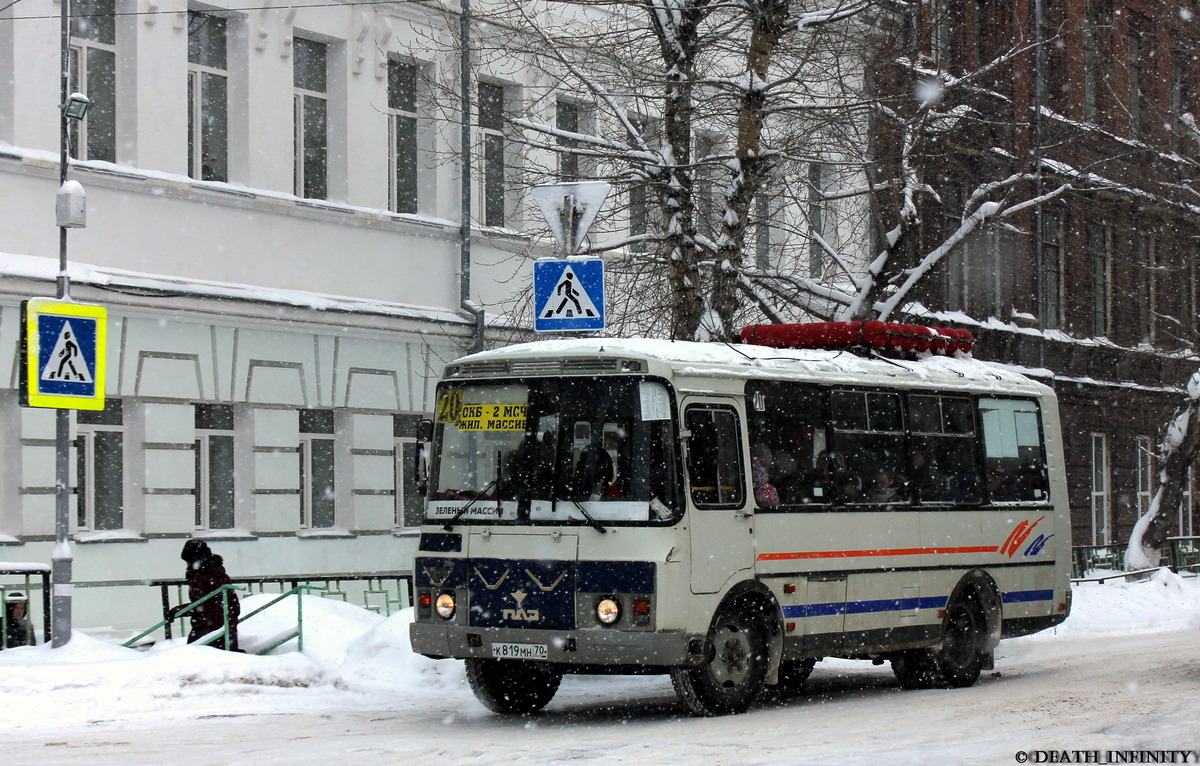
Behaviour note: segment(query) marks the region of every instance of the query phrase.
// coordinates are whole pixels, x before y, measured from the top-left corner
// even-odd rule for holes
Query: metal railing
[[[185,616],[196,608],[216,597],[220,597],[222,603],[223,625],[221,630],[213,631],[199,639],[196,643],[203,645],[209,645],[219,638],[224,638],[224,646],[229,647],[230,622],[229,607],[229,595],[243,589],[231,584],[223,585],[201,598],[174,611],[169,611],[162,621],[123,643],[124,647],[132,647],[139,641],[162,627],[170,639],[170,625],[174,620]]]
[[[1102,582],[1106,580],[1139,575],[1154,571],[1163,566],[1168,567],[1177,572],[1200,569],[1200,536],[1180,536],[1167,538],[1166,545],[1163,549],[1160,566],[1134,572],[1126,572],[1098,577],[1088,577],[1089,573],[1099,570],[1122,570],[1126,545],[1092,546],[1072,546],[1072,580],[1077,581],[1089,581]]]
[[[363,607],[384,616],[390,616],[394,608],[401,608],[412,605],[413,582],[411,573],[386,572],[370,574],[355,574],[345,573],[298,575],[279,575],[230,579],[232,584],[247,586],[243,589],[251,593],[266,593],[269,586],[275,586],[281,592],[286,589],[293,590],[303,585],[325,597],[341,597],[344,601],[348,596],[343,584],[361,581],[367,585],[363,590]],[[187,584],[185,579],[151,581],[147,584],[160,589],[163,618],[163,622],[155,627],[163,627],[165,639],[170,640],[173,636],[169,618],[171,610],[171,589],[175,588],[177,592],[176,601],[183,601],[183,589]]]

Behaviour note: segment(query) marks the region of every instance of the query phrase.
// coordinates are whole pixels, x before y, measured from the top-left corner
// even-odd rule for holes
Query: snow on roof
[[[714,375],[749,378],[815,374],[822,376],[856,375],[894,378],[901,376],[961,386],[968,380],[972,387],[1022,385],[1039,388],[1041,384],[1008,367],[981,361],[962,355],[951,357],[927,354],[912,358],[897,359],[862,355],[846,350],[779,349],[747,344],[702,343],[641,338],[589,338],[538,341],[509,346],[465,357],[454,363],[556,357],[605,356],[659,360],[672,366],[677,374],[704,376]]]
[[[157,290],[173,293],[183,293],[197,297],[247,301],[287,305],[316,310],[367,313],[465,325],[468,321],[463,315],[447,309],[323,294],[306,291],[270,288],[252,285],[183,278],[111,268],[93,266],[73,260],[68,265],[68,273],[72,282],[100,287],[115,287]],[[58,273],[58,258],[0,252],[0,274],[37,280],[54,281]]]

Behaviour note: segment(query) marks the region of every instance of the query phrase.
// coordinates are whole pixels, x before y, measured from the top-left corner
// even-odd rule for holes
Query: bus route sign
[[[68,300],[34,298],[22,302],[22,316],[20,340],[22,358],[20,385],[22,406],[63,409],[102,410],[105,406],[107,309],[103,306],[74,303]]]

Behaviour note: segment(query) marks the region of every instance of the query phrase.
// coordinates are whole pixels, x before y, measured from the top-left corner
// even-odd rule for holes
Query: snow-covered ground
[[[545,713],[527,719],[495,717],[474,702],[459,662],[436,662],[411,654],[407,638],[410,610],[385,618],[341,602],[304,597],[304,652],[281,650],[262,657],[166,642],[142,653],[78,634],[61,650],[38,646],[0,652],[0,763],[334,763],[353,758],[364,762],[609,763],[639,759],[654,763],[974,763],[1011,762],[1018,749],[1134,747],[1200,751],[1200,734],[1193,724],[1200,712],[1200,578],[1181,578],[1164,569],[1147,582],[1078,585],[1071,618],[1056,630],[1001,643],[996,670],[972,689],[913,692],[898,689],[887,667],[832,659],[819,664],[807,691],[793,699],[769,699],[744,717],[703,721],[687,717],[664,677],[569,677]],[[296,625],[295,601],[282,603],[242,625],[242,645],[253,648]],[[246,612],[271,597],[247,597]]]

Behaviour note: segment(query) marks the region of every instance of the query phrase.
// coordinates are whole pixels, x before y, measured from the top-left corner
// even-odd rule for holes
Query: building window
[[[1194,521],[1193,474],[1192,466],[1188,466],[1185,485],[1179,511],[1178,524],[1176,534],[1180,536],[1194,536],[1195,532]]]
[[[1092,433],[1091,438],[1091,545],[1107,545],[1109,541],[1109,476],[1107,435],[1102,433]]]
[[[190,177],[210,181],[228,181],[228,82],[227,59],[227,23],[225,19],[208,14],[188,11],[188,98],[189,110],[188,155]]]
[[[71,143],[75,155],[82,159],[116,162],[116,49],[115,0],[77,0],[72,9],[69,71],[71,90],[83,93],[90,99],[91,105],[82,121],[70,121]]]
[[[1149,235],[1139,233],[1135,235],[1135,259],[1138,296],[1139,328],[1143,333],[1142,341],[1152,345],[1155,341],[1155,316],[1157,296],[1157,240]]]
[[[766,193],[759,193],[755,198],[755,218],[756,222],[754,233],[755,261],[757,268],[764,270],[771,269],[771,230],[770,199]]]
[[[1087,235],[1088,252],[1092,262],[1092,331],[1094,336],[1103,337],[1108,335],[1110,323],[1112,280],[1111,282],[1112,266],[1111,252],[1112,240],[1112,227],[1106,226],[1089,226]]]
[[[641,177],[632,182],[628,192],[629,216],[629,237],[643,237],[631,244],[630,248],[633,253],[645,253],[648,249],[646,239],[650,233],[650,209],[651,197],[650,184]],[[653,149],[660,136],[660,123],[653,119],[634,115],[630,120],[631,125],[638,133],[646,146]],[[640,150],[641,146],[636,142],[631,140],[630,145],[634,150]]]
[[[1155,121],[1155,110],[1152,100],[1156,67],[1154,45],[1155,35],[1152,22],[1147,18],[1134,12],[1130,12],[1130,31],[1127,37],[1128,96],[1127,101],[1132,135],[1142,137],[1149,133]]]
[[[305,410],[299,412],[301,512],[300,525],[302,529],[323,529],[335,526],[335,441],[334,412],[330,410]]]
[[[505,226],[505,180],[506,170],[504,125],[505,103],[505,90],[503,86],[495,83],[481,82],[479,86],[479,114],[478,121],[481,134],[483,157],[483,200],[484,226]]]
[[[1139,518],[1149,510],[1153,488],[1153,474],[1155,454],[1152,447],[1152,439],[1147,436],[1138,436],[1136,440],[1137,468],[1136,481],[1137,510]]]
[[[716,135],[706,134],[697,134],[694,141],[693,165],[695,212],[697,230],[711,237],[715,237],[720,230],[720,218],[724,212],[720,200],[720,173],[723,166],[718,158],[719,139]]]
[[[1063,253],[1062,249],[1063,227],[1061,219],[1055,214],[1044,214],[1041,224],[1042,234],[1042,320],[1044,329],[1058,329],[1062,322]]]
[[[825,169],[823,163],[811,162],[808,168],[808,194],[807,221],[810,232],[809,261],[809,278],[814,279],[821,279],[824,275],[829,258],[825,249],[817,239],[824,237],[825,211],[824,191],[825,183]]]
[[[392,59],[388,63],[388,94],[389,122],[392,172],[391,209],[399,213],[418,213],[417,154],[417,81],[418,69],[415,63]]]
[[[121,530],[124,525],[124,501],[123,402],[118,399],[109,399],[104,410],[96,411],[79,410],[76,414],[77,430],[77,520],[80,531]]]
[[[1111,0],[1090,0],[1085,8],[1083,43],[1084,75],[1084,98],[1083,103],[1085,120],[1094,121],[1099,117],[1108,73],[1105,67],[1105,62],[1109,47],[1109,32],[1112,23]]]
[[[559,147],[559,180],[563,182],[577,181],[580,177],[580,156],[572,150],[577,146],[577,142],[569,138],[559,135],[556,140]],[[580,133],[580,115],[581,109],[579,105],[570,101],[558,100],[556,104],[556,126],[557,130],[569,133]]]
[[[423,516],[423,497],[417,492],[414,471],[417,452],[416,434],[420,415],[396,414],[393,417],[393,430],[395,477],[395,526],[400,527],[416,527],[421,525]]]
[[[232,529],[235,525],[235,504],[234,497],[235,469],[234,446],[234,414],[233,405],[195,404],[196,496],[195,523],[197,529]]]
[[[327,45],[297,36],[293,41],[295,184],[295,194],[302,198],[323,199],[327,197],[328,142]]]

